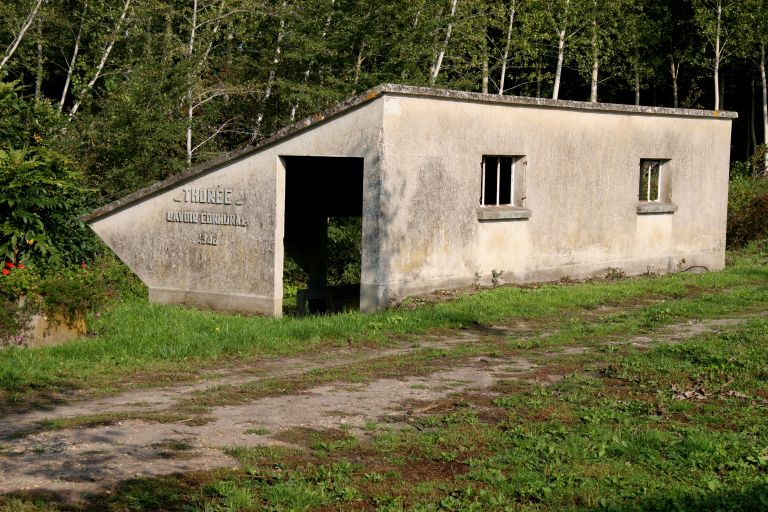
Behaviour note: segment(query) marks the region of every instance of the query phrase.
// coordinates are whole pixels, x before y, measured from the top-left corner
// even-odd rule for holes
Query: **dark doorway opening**
[[[284,246],[285,250],[284,289],[287,295],[296,290],[295,313],[299,315],[338,312],[348,309],[359,309],[363,195],[363,159],[347,157],[290,157],[283,157],[286,174]],[[292,305],[286,304],[286,312],[291,313]]]

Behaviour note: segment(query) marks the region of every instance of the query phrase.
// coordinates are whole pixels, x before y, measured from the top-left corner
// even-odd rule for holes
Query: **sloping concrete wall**
[[[714,271],[724,266],[725,230],[731,120],[708,116],[658,114],[528,105],[515,105],[393,94],[385,97],[381,212],[382,252],[377,270],[379,284],[374,292],[381,306],[414,293],[472,283],[478,274],[487,281],[493,270],[502,271],[504,281],[531,281],[595,275],[612,266],[630,274],[671,271],[701,264]],[[479,221],[482,155],[521,155],[527,161],[525,207],[532,211],[529,219]],[[673,212],[653,215],[637,214],[640,159],[666,159]]]
[[[98,214],[88,221],[91,227],[140,278],[149,288],[150,300],[157,302],[190,304],[214,309],[280,316],[282,311],[282,291],[285,172],[280,156],[351,156],[364,158],[364,184],[366,207],[363,218],[363,236],[366,242],[362,259],[364,280],[370,281],[378,252],[378,193],[378,160],[381,125],[381,100],[375,100],[361,108],[347,110],[330,122],[316,124],[313,129],[282,137],[278,142],[229,160],[168,186],[159,184],[155,193],[139,192],[140,199],[127,201],[127,205]],[[207,190],[213,190],[213,201],[208,201]],[[200,193],[206,198],[200,203]]]

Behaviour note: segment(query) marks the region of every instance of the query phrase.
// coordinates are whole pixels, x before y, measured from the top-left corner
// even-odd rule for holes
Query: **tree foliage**
[[[47,264],[53,264],[84,257],[94,245],[86,243],[92,239],[75,217],[87,206],[87,195],[82,186],[82,175],[69,159],[49,147],[46,141],[57,125],[57,114],[48,103],[28,103],[19,94],[19,87],[15,84],[0,84],[0,261],[27,262],[31,261]]]
[[[349,96],[385,82],[425,85],[481,92],[662,106],[711,107],[737,110],[742,114],[734,129],[734,155],[746,160],[765,139],[764,89],[766,0],[396,0],[374,3],[357,0],[156,0],[0,0],[0,51],[15,48],[0,72],[0,81],[20,83],[27,102],[52,105],[70,119],[46,141],[46,147],[81,163],[84,181],[104,202],[255,140]]]

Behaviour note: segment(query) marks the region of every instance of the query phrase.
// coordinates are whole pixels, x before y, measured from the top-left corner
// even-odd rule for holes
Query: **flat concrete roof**
[[[153,195],[209,172],[231,161],[239,159],[273,144],[370,102],[383,95],[404,96],[504,105],[625,114],[634,114],[705,118],[735,119],[739,116],[736,112],[658,107],[586,102],[468,92],[393,84],[383,84],[346,100],[322,112],[285,127],[258,141],[197,165],[184,172],[155,183],[96,209],[88,214],[78,217],[81,221],[90,222]]]

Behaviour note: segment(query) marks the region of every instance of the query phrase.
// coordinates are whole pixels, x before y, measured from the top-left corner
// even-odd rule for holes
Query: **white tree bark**
[[[714,78],[714,91],[715,95],[714,110],[720,110],[721,106],[719,75],[719,69],[722,55],[721,42],[722,5],[722,1],[718,0],[716,6],[717,16],[715,40]]]
[[[71,81],[72,75],[75,68],[76,61],[79,54],[79,47],[88,7],[88,0],[85,0],[79,26],[74,45],[72,56],[68,66],[67,73],[58,108],[59,112],[62,112],[64,105]]]
[[[673,104],[674,108],[678,108],[679,103],[678,98],[678,80],[680,64],[675,62],[674,58],[671,58],[670,69],[672,78],[673,92]]]
[[[500,77],[498,94],[503,95],[510,47],[511,43],[511,39],[514,20],[516,13],[517,1],[513,0],[511,4],[507,35],[505,49],[503,53],[501,73]]]
[[[105,65],[114,46],[115,41],[120,31],[122,24],[126,18],[130,7],[131,0],[125,0],[121,14],[116,24],[109,41],[103,52],[95,73],[91,79],[80,93],[77,100],[69,114],[70,119],[74,117],[82,102],[85,97],[93,88],[95,84],[100,77]]]
[[[205,64],[213,47],[216,35],[219,31],[226,0],[222,0],[219,5],[208,45],[192,68],[187,91],[187,108],[186,141],[187,164],[191,165],[195,151],[218,135],[232,120],[228,121],[215,130],[213,134],[197,145],[193,146],[193,122],[195,110],[203,104],[217,97],[225,95],[230,91],[225,90],[215,91],[199,101],[195,101],[195,83],[198,73]],[[197,31],[204,23],[198,23],[199,5],[197,0],[193,0],[192,15],[188,48],[188,57],[191,61],[194,57]]]
[[[6,50],[0,63],[0,71],[5,66],[8,61],[14,54],[27,31],[33,22],[42,3],[42,0],[35,0],[31,12],[30,12],[17,35]]]
[[[761,45],[761,50],[760,73],[761,78],[762,100],[763,128],[763,144],[768,146],[768,85],[766,81],[766,56],[765,45]],[[768,169],[768,152],[766,152],[765,159],[765,168]]]
[[[331,0],[330,8],[331,8],[326,18],[324,27],[321,36],[320,40],[323,41],[325,40],[332,18],[332,10],[335,5],[335,0]],[[315,63],[315,59],[312,59],[309,63],[303,75],[302,84],[306,83],[306,82],[311,74],[312,68]],[[299,105],[299,100],[296,100],[291,108],[290,119],[290,123],[294,122],[296,113]]]
[[[359,81],[359,79],[361,72],[364,55],[363,53],[365,44],[362,42],[356,58],[355,65],[354,80],[354,84],[357,85]]]
[[[452,0],[450,15],[445,38],[434,63],[430,71],[430,85],[433,86],[436,82],[438,76],[441,69],[443,59],[449,43],[453,25],[453,21],[457,6],[458,0]]]
[[[187,112],[186,135],[186,145],[187,165],[191,165],[193,153],[192,140],[192,124],[194,112],[193,85],[193,80],[190,76],[190,83],[187,92]],[[189,40],[188,45],[188,58],[191,60],[194,50],[194,45],[197,28],[198,0],[193,0],[191,23]]]
[[[635,105],[640,105],[640,56],[636,50],[635,53]]]
[[[255,140],[259,135],[262,122],[265,114],[265,110],[267,102],[271,96],[272,87],[276,74],[276,70],[281,58],[282,50],[282,41],[284,36],[285,24],[285,19],[283,13],[281,13],[275,51],[272,63],[272,67],[270,68],[262,99],[262,106],[257,116],[255,126],[252,132],[252,139]],[[287,3],[285,0],[282,4],[283,11],[286,7]]]
[[[593,0],[593,4],[592,33],[591,43],[592,47],[592,58],[593,62],[592,67],[591,83],[590,102],[595,103],[597,102],[598,90],[599,66],[599,49],[598,45],[599,41],[598,35],[597,10],[597,0]]]
[[[42,37],[42,16],[38,18],[37,29],[36,52],[37,70],[36,68],[35,90],[35,101],[39,101],[42,96],[42,88],[44,69],[44,65]]]
[[[558,38],[558,55],[555,76],[553,86],[553,90],[552,99],[558,99],[559,95],[559,91],[562,73],[562,69],[564,61],[565,44],[567,33],[568,12],[569,10],[570,0],[566,0],[562,26],[558,28],[557,32]]]

